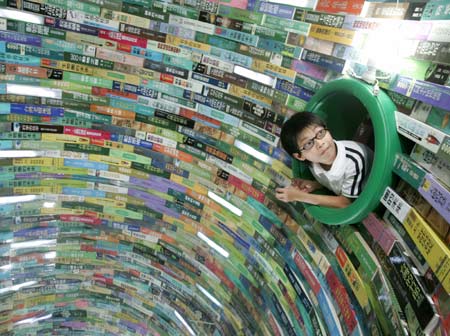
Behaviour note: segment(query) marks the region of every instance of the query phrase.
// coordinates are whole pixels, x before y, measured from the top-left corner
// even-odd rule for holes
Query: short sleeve
[[[346,171],[344,175],[341,194],[346,197],[351,198],[357,198],[362,191],[366,176],[367,167],[366,166],[366,158],[361,152],[352,150],[347,147],[346,160],[347,158],[346,167]]]
[[[347,172],[343,181],[341,194],[346,197],[351,198],[357,198],[361,192],[361,188],[358,188],[358,182],[361,178],[361,172],[359,173],[358,174],[354,168],[352,171]]]

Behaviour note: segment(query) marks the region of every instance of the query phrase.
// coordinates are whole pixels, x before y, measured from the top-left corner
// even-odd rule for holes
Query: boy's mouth
[[[327,147],[323,150],[321,151],[321,155],[325,154],[328,150],[330,147],[329,146]]]

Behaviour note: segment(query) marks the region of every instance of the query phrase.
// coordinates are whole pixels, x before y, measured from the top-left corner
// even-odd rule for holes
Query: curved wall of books
[[[450,323],[449,180],[449,16],[447,0],[424,3],[353,1],[295,0],[295,6],[255,0],[174,0],[165,2],[153,0],[0,0],[0,335],[403,335],[414,334],[447,335]],[[385,189],[380,201],[386,209],[382,219],[371,213],[356,225],[328,226],[315,219],[299,204],[280,203],[274,196],[274,188],[288,184],[292,177],[291,160],[278,145],[280,129],[286,117],[302,110],[324,84],[347,74],[368,79],[368,71],[377,78],[382,89],[396,105],[395,117],[398,134],[415,145],[411,154],[396,153],[393,170],[401,182]]]

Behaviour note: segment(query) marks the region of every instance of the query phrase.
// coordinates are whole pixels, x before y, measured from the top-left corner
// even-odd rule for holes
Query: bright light
[[[0,158],[20,158],[31,157],[35,157],[39,156],[40,152],[32,150],[3,150],[1,151],[0,152]]]
[[[56,243],[56,239],[50,239],[46,240],[35,240],[13,243],[9,247],[14,250],[18,249],[33,248],[38,247],[55,245]]]
[[[181,321],[181,322],[191,335],[195,336],[195,334],[194,332],[189,325],[179,313],[175,310],[174,311],[175,316]]]
[[[197,232],[197,236],[204,241],[212,248],[218,252],[220,254],[226,258],[230,257],[229,256],[229,252],[228,252],[205,235],[201,232]]]
[[[36,322],[48,319],[52,317],[52,314],[47,314],[49,315],[40,316],[42,317],[32,318],[26,319],[16,322],[15,325],[27,324],[31,324]]]
[[[252,147],[244,143],[239,140],[235,140],[234,145],[241,150],[251,155],[257,159],[263,162],[268,164],[272,163],[272,158],[264,153],[260,152],[256,150]]]
[[[232,204],[214,193],[210,191],[208,191],[208,197],[209,197],[218,203],[232,212],[238,216],[242,216],[242,210],[241,210]]]
[[[355,31],[351,44],[351,46],[357,49],[364,49],[367,38],[367,33],[360,31]]]
[[[315,1],[312,3],[311,0],[268,0],[268,2],[273,3],[283,4],[286,5],[298,7],[303,7],[312,8],[312,4],[314,4],[315,2]]]
[[[55,204],[57,203],[53,202],[44,202],[43,205],[44,208],[51,208],[55,207]]]
[[[24,202],[27,202],[35,200],[38,198],[38,195],[20,195],[18,196],[12,196],[0,197],[0,205],[8,204],[12,204]]]
[[[26,282],[16,285],[3,288],[0,288],[0,294],[2,294],[9,291],[17,291],[21,289],[22,288],[31,286],[37,284],[37,281],[30,281]]]
[[[3,271],[11,270],[12,268],[12,264],[5,264],[7,265],[0,266],[0,270]]]
[[[196,283],[197,288],[207,297],[215,304],[221,308],[223,307],[221,303],[213,296],[204,288],[201,285],[197,284]]]
[[[59,89],[46,88],[27,85],[13,84],[7,84],[7,93],[10,94],[34,96],[50,98],[61,99],[62,97],[62,91]]]
[[[45,253],[44,256],[45,259],[55,259],[56,257],[56,251],[52,251],[52,252]]]
[[[400,48],[402,39],[395,32],[385,33],[374,32],[368,36],[364,53],[368,56],[369,60],[377,69],[389,72],[400,72],[402,65],[402,59],[400,56]]]
[[[363,17],[367,17],[367,14],[370,8],[371,7],[369,3],[364,3],[363,7],[360,13],[360,16]]]
[[[44,18],[43,16],[27,13],[21,11],[8,9],[0,9],[0,17],[27,22],[28,23],[43,24],[44,22]]]
[[[242,76],[259,82],[266,85],[271,86],[272,86],[274,82],[274,78],[264,74],[254,71],[238,65],[235,65],[234,69],[234,73],[235,73]]]

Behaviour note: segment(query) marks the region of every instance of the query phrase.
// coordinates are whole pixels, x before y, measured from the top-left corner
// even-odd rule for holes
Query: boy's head
[[[317,115],[310,112],[299,112],[284,123],[282,128],[280,138],[282,146],[290,155],[297,159],[308,163],[313,162],[317,163],[330,164],[334,161],[336,154],[335,144],[331,135],[327,129],[324,121]]]

